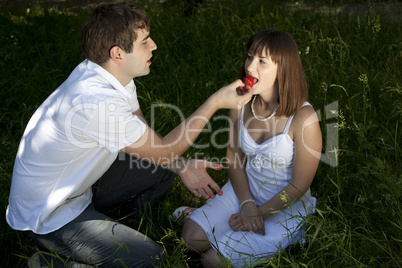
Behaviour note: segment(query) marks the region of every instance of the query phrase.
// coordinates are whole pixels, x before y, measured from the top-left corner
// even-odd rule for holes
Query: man
[[[245,84],[238,80],[216,92],[186,120],[164,137],[157,134],[148,126],[139,107],[133,78],[149,74],[152,54],[157,47],[149,35],[150,23],[145,12],[129,4],[100,4],[82,28],[81,41],[87,59],[78,65],[64,83],[47,98],[33,115],[26,128],[20,144],[15,162],[9,204],[6,214],[7,221],[12,228],[22,231],[40,247],[51,251],[63,258],[100,267],[115,267],[123,264],[128,267],[154,266],[163,258],[161,247],[141,233],[109,218],[103,213],[127,199],[135,196],[126,206],[127,212],[135,212],[166,197],[173,179],[178,174],[188,189],[198,197],[215,197],[209,186],[222,195],[220,188],[208,175],[204,168],[218,169],[222,166],[212,163],[191,161],[184,163],[180,155],[189,148],[213,114],[220,108],[238,109],[250,100],[252,93],[241,96],[236,95],[236,88]],[[167,168],[145,165],[142,159],[156,163],[170,164]]]

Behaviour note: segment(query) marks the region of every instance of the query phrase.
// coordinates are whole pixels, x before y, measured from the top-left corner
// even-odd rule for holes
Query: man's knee
[[[151,244],[149,240],[148,243],[145,243],[143,249],[142,247],[139,253],[138,250],[135,254],[134,252],[134,257],[133,264],[128,266],[131,267],[154,267],[158,265],[160,263],[165,261],[166,260],[166,256],[164,251],[162,247],[161,247],[155,242],[151,240],[152,242]],[[141,261],[137,262],[137,261],[137,257],[139,257]],[[135,256],[138,254],[140,256]]]
[[[156,267],[160,263],[165,261],[165,257],[164,250],[155,242],[148,238],[144,240],[140,247],[138,246],[133,247],[129,245],[123,244],[119,245],[118,249],[114,251],[114,253],[106,258],[101,262],[96,264],[98,265],[108,267]]]

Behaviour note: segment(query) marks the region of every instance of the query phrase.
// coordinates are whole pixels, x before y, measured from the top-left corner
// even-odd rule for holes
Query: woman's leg
[[[211,247],[210,249],[203,253],[201,261],[203,267],[205,268],[226,267],[219,256],[217,252],[214,248]]]
[[[202,265],[204,268],[215,267],[223,267],[221,260],[216,250],[212,248],[208,240],[208,238],[204,231],[198,224],[191,220],[187,219],[183,227],[182,236],[189,248],[196,251],[201,252],[202,257],[201,260]]]
[[[208,238],[206,234],[202,228],[196,223],[190,219],[187,219],[184,224],[182,232],[182,237],[186,242],[190,249],[196,251],[200,252],[204,252],[211,248]]]

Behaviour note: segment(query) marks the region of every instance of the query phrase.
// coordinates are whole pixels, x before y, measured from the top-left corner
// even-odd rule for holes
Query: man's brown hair
[[[308,87],[297,45],[295,41],[291,35],[285,32],[275,29],[267,29],[256,34],[249,39],[247,46],[247,52],[253,55],[260,55],[264,52],[271,57],[272,61],[278,65],[278,70],[277,79],[274,85],[278,88],[279,94],[279,107],[276,116],[280,116],[284,115],[288,117],[295,113],[303,104],[308,99]],[[241,77],[245,76],[244,63],[241,72]]]
[[[122,3],[118,3],[116,4],[101,4],[96,7],[92,14],[83,26],[81,32],[81,42],[84,53],[87,59],[101,65],[107,62],[110,57],[109,52],[112,47],[117,46],[121,48],[125,52],[130,54],[133,50],[133,43],[137,37],[136,30],[141,29],[145,29],[149,31],[150,25],[150,20],[146,13],[142,10],[130,4]]]

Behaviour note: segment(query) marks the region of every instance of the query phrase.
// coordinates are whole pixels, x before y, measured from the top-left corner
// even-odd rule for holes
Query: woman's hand
[[[245,228],[241,218],[240,213],[237,213],[232,215],[229,221],[229,224],[232,230],[237,231],[248,231]]]
[[[231,228],[236,231],[251,231],[265,235],[265,230],[264,219],[258,207],[254,204],[252,202],[248,202],[243,205],[241,213],[237,213],[232,215],[229,221]]]
[[[264,219],[259,209],[254,203],[250,202],[243,204],[242,208],[240,215],[245,229],[251,231],[265,235],[265,230]]]

